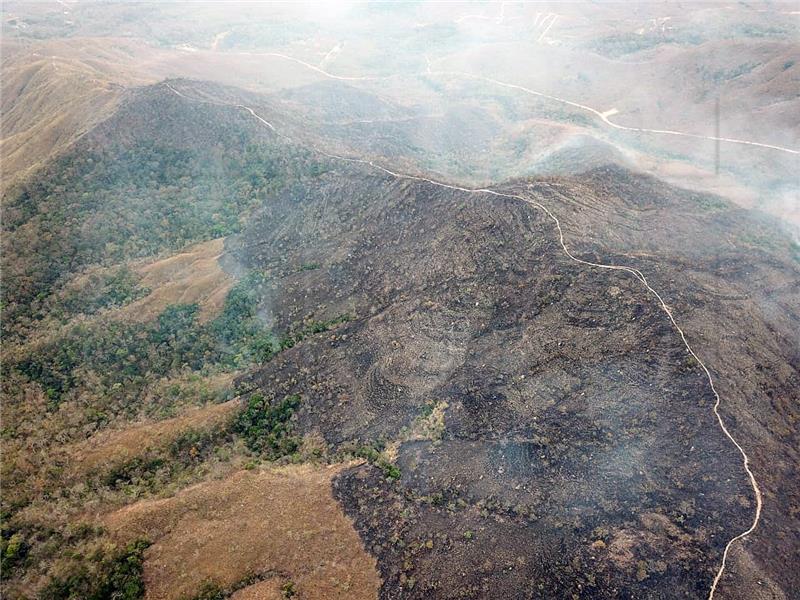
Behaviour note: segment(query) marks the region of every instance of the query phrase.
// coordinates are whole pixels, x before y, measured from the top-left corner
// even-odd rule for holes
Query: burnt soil
[[[250,379],[270,396],[298,393],[304,399],[297,415],[299,431],[321,433],[331,450],[395,444],[401,476],[396,482],[368,463],[340,473],[333,489],[378,563],[383,579],[382,598],[451,598],[484,597],[690,598],[706,596],[728,539],[750,526],[755,500],[738,451],[723,434],[712,411],[714,397],[702,368],[689,354],[663,311],[637,280],[628,274],[582,266],[568,259],[560,248],[552,222],[533,206],[514,200],[450,190],[426,183],[405,181],[355,168],[335,166],[312,187],[300,185],[274,195],[239,237],[228,241],[229,257],[242,269],[263,271],[270,276],[260,314],[278,330],[288,331],[307,321],[350,315],[352,320],[278,355]],[[608,178],[621,179],[640,192],[653,186],[653,181],[616,169],[558,183],[583,198],[588,187],[596,195],[626,206],[629,213],[651,208],[632,190],[608,190]],[[445,404],[443,429],[425,437],[408,435],[433,406]],[[570,207],[544,187],[516,181],[508,189],[526,190],[558,212]],[[650,274],[660,283],[675,282],[682,274],[671,262],[655,262]],[[670,191],[671,208],[693,206],[691,194]],[[673,308],[681,316],[687,296],[674,297]],[[580,248],[590,259],[608,248]]]

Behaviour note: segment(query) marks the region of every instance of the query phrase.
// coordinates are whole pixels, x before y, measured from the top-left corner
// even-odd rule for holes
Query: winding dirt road
[[[615,109],[601,111],[590,106],[522,86],[475,74],[459,71],[441,71],[431,70],[429,65],[426,71],[415,75],[445,75],[478,80],[550,100],[588,112],[600,119],[603,124],[617,130],[649,134],[676,136],[750,146],[779,151],[795,155],[800,155],[800,150],[778,145],[734,138],[709,136],[675,130],[631,127],[615,123],[608,118],[612,115],[617,113]],[[285,54],[273,52],[263,53],[237,52],[236,55],[251,56],[261,56],[279,58],[297,63],[330,79],[345,81],[379,81],[403,77],[399,74],[383,76],[346,76],[336,75],[305,61]]]
[[[420,176],[397,172],[382,166],[370,160],[333,154],[311,144],[310,149],[330,159],[368,166],[398,179],[417,181],[442,188],[473,194],[482,194],[518,200],[534,206],[545,213],[554,224],[558,233],[559,243],[564,253],[570,260],[588,267],[625,272],[635,277],[656,300],[679,335],[688,352],[697,362],[705,374],[715,398],[713,412],[723,433],[737,449],[741,455],[744,469],[748,475],[756,500],[756,508],[752,523],[749,528],[729,540],[725,547],[721,563],[709,591],[708,600],[713,600],[719,582],[724,573],[730,551],[733,544],[751,534],[757,527],[760,521],[763,503],[761,490],[751,469],[749,457],[744,449],[728,430],[719,411],[721,400],[710,371],[690,345],[683,330],[678,324],[670,308],[659,293],[648,282],[645,276],[640,270],[630,266],[599,263],[585,260],[574,255],[566,245],[563,229],[559,220],[551,210],[533,198],[520,195],[501,192],[488,188],[470,188],[442,182]],[[165,86],[175,94],[190,101],[218,105],[225,105],[244,110],[280,137],[294,143],[291,137],[279,131],[270,123],[260,116],[250,107],[238,104],[211,101],[187,96],[165,81]],[[564,101],[571,105],[587,109],[609,122],[603,115],[594,109],[570,102]],[[797,153],[796,151],[752,142],[742,142],[754,145]],[[323,70],[296,59],[286,57],[321,73],[326,74]],[[363,78],[347,78],[351,80],[363,80]],[[528,91],[523,87],[507,85]],[[530,91],[536,95],[549,96]]]
[[[594,115],[607,125],[615,129],[626,131],[650,134],[657,134],[686,137],[711,141],[716,141],[744,145],[754,146],[788,153],[796,155],[800,154],[800,150],[781,146],[733,138],[709,136],[672,130],[629,127],[612,122],[608,117],[617,113],[616,108],[603,112],[589,106],[537,91],[518,85],[504,82],[491,78],[459,71],[440,71],[439,73],[480,80],[506,88],[518,90],[528,94],[548,99],[576,108],[586,111]]]

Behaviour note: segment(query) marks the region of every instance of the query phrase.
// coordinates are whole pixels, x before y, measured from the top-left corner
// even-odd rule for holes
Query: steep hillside
[[[4,200],[3,482],[2,544],[4,592],[9,597],[113,597],[122,593],[155,598],[329,597],[434,598],[471,597],[706,597],[729,541],[752,524],[757,501],[739,451],[719,425],[710,380],[655,297],[633,273],[590,266],[566,255],[553,220],[535,201],[560,218],[566,244],[583,261],[634,265],[660,293],[709,370],[722,397],[721,416],[749,455],[764,497],[763,518],[746,542],[734,544],[719,590],[728,598],[789,598],[796,587],[797,409],[798,249],[775,223],[742,211],[718,197],[686,192],[620,167],[601,167],[579,174],[510,180],[495,189],[533,201],[443,185],[320,153],[318,147],[350,152],[355,148],[306,126],[300,106],[321,88],[268,97],[196,81],[176,80],[125,92],[115,113],[6,193]],[[414,118],[413,110],[352,92],[340,98],[380,118]],[[316,108],[326,119],[341,109],[334,103]],[[596,162],[614,153],[599,145]],[[570,161],[569,147],[551,160]]]
[[[4,331],[24,334],[27,327],[55,311],[51,297],[71,276],[92,265],[107,266],[164,252],[173,252],[193,242],[220,237],[237,230],[251,209],[259,204],[267,189],[280,187],[293,177],[312,176],[325,167],[304,149],[292,148],[262,128],[255,127],[247,113],[209,104],[185,103],[162,84],[128,92],[114,116],[102,123],[33,175],[7,191],[3,198],[3,267],[7,280],[3,287]]]
[[[743,440],[766,497],[761,528],[744,545],[746,553],[734,552],[735,566],[725,594],[760,597],[753,573],[763,568],[788,591],[798,587],[791,556],[800,543],[800,523],[793,508],[799,491],[789,482],[798,481],[798,406],[794,400],[800,381],[800,356],[798,349],[800,247],[776,220],[739,210],[717,197],[683,193],[663,186],[658,180],[630,176],[623,171],[605,168],[582,178],[558,181],[559,186],[541,190],[548,203],[563,204],[560,214],[570,247],[589,256],[602,256],[620,263],[637,262],[657,288],[671,291],[668,303],[681,307],[681,319],[696,348],[710,366],[723,400],[721,411],[737,439]]]
[[[125,88],[150,82],[153,78],[143,73],[139,68],[144,56],[138,44],[111,39],[84,39],[78,44],[58,40],[30,42],[10,35],[3,38],[2,126],[0,130],[4,190],[64,150],[79,137],[113,114],[123,96]]]
[[[348,309],[360,317],[329,339],[314,340],[277,358],[252,380],[268,394],[298,393],[308,400],[297,410],[299,426],[321,432],[332,449],[359,443],[384,448],[400,468],[399,483],[388,483],[364,467],[342,474],[336,491],[378,558],[384,580],[383,597],[469,596],[498,591],[511,597],[528,597],[527,582],[535,581],[534,595],[549,597],[592,592],[593,597],[615,597],[619,589],[652,597],[696,596],[707,589],[730,533],[747,529],[755,502],[736,450],[718,427],[708,382],[655,301],[632,276],[574,265],[559,248],[551,222],[532,206],[483,194],[466,194],[370,174],[333,172],[323,177],[324,185],[295,191],[270,203],[232,249],[248,267],[271,272],[286,261],[320,261],[322,272],[276,280],[262,302],[262,311],[287,326],[309,314],[319,319]],[[617,169],[560,182],[563,195],[614,204],[618,212],[645,219],[669,198],[673,224],[689,229],[695,214],[718,199],[681,193]],[[759,447],[738,418],[750,411],[771,422],[768,430],[779,431],[798,417],[788,398],[797,383],[796,356],[788,334],[800,319],[792,312],[782,315],[785,344],[776,347],[768,329],[749,338],[750,352],[769,352],[771,364],[785,364],[783,379],[759,382],[781,401],[776,407],[766,396],[735,400],[724,409],[742,438]],[[701,268],[709,279],[691,291],[678,284],[682,264],[665,259],[645,263],[645,274],[660,283],[679,318],[713,294],[714,261]],[[757,539],[775,556],[794,547],[792,522],[781,516],[794,491],[768,509],[774,519]],[[753,269],[778,269],[775,276],[788,283],[797,272],[788,239]],[[721,231],[758,231],[758,226],[723,203],[706,223]],[[792,470],[792,439],[779,436],[764,439],[764,457],[778,453],[782,468]],[[559,214],[574,207],[549,191],[552,182],[534,183],[532,193]],[[790,590],[794,582],[767,562],[758,576]],[[726,391],[741,374],[720,364],[718,372]],[[738,317],[734,306],[713,304],[720,320]],[[610,230],[633,246],[638,239],[623,227]],[[302,216],[291,210],[298,195],[303,201]],[[699,333],[698,315],[689,321]],[[425,424],[437,412],[437,425]]]
[[[4,596],[61,598],[140,594],[149,571],[141,563],[149,541],[116,536],[102,525],[103,515],[142,497],[173,493],[214,473],[223,476],[254,467],[260,460],[317,461],[313,442],[292,433],[291,410],[266,417],[274,426],[271,444],[258,443],[263,414],[243,411],[239,399],[248,392],[233,385],[232,378],[304,338],[339,325],[336,319],[290,334],[270,330],[257,313],[258,274],[243,274],[230,260],[223,270],[224,236],[238,230],[271,189],[282,188],[325,172],[325,161],[266,132],[248,113],[210,104],[189,103],[162,84],[128,91],[114,114],[8,190],[3,199],[3,426],[2,567]],[[293,517],[293,533],[318,526],[306,519],[311,506],[333,506],[343,523],[349,523],[324,486],[330,477],[306,470],[296,480],[324,493],[309,496],[308,506]],[[277,585],[322,585],[317,578],[295,571],[300,559],[282,569]],[[236,571],[238,591],[252,573]],[[353,560],[367,560],[359,545],[351,548]],[[366,561],[363,580],[377,577]],[[341,540],[358,539],[351,525]],[[207,93],[225,94],[225,90],[207,85]],[[198,586],[217,583],[192,578]]]

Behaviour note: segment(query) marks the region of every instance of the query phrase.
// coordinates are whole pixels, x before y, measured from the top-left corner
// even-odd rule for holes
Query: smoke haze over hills
[[[5,2],[2,7],[2,596],[10,598],[240,599],[257,598],[643,598],[792,599],[800,587],[800,434],[800,163],[800,14],[795,3],[385,2]]]

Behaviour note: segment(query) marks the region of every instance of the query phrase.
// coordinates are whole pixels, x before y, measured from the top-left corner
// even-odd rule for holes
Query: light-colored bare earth
[[[219,51],[219,46],[224,40],[232,31],[228,31],[224,31],[216,34],[212,42],[211,47],[211,51]]]
[[[342,599],[355,600],[376,598],[380,583],[375,561],[364,549],[357,533],[331,494],[331,480],[344,466],[328,467],[301,465],[252,471],[239,471],[222,480],[209,481],[187,488],[171,498],[142,501],[105,516],[101,521],[112,534],[122,539],[145,537],[153,543],[145,553],[144,576],[147,600],[169,600],[196,595],[204,583],[211,582],[224,589],[230,589],[249,577],[266,576],[266,582],[252,585],[238,592],[236,599],[276,598],[276,583],[284,584],[291,582],[298,597],[312,599]]]
[[[137,269],[142,276],[142,285],[152,290],[150,294],[132,303],[121,311],[136,320],[145,321],[153,319],[167,307],[172,304],[199,304],[201,321],[211,319],[219,313],[234,280],[220,266],[218,259],[223,252],[224,238],[219,238],[195,245],[178,254],[145,265]]]

